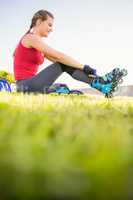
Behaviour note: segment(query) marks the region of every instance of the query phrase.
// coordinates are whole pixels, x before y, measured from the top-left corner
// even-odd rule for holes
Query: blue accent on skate
[[[100,83],[99,80],[95,80],[91,83],[91,87],[96,89],[103,93],[104,94],[108,94],[110,91],[112,87],[112,83],[104,84]]]
[[[61,87],[56,89],[56,93],[63,94],[69,94],[70,90],[68,88],[64,87]]]
[[[0,79],[0,91],[6,91],[11,92],[11,88],[10,85],[6,80]]]
[[[112,83],[108,83],[110,84],[103,85],[101,89],[101,92],[105,94],[108,94],[110,91],[112,87]]]
[[[78,90],[70,90],[68,86],[65,84],[60,83],[56,83],[52,85],[48,88],[47,89],[47,94],[53,93],[60,94],[82,94],[84,93]]]

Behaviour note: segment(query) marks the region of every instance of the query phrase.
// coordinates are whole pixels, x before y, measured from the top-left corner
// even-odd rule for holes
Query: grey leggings
[[[84,70],[77,69],[70,66],[65,65],[57,62],[50,65],[46,68],[44,69],[36,75],[28,79],[17,81],[16,80],[17,90],[19,92],[27,92],[47,93],[47,90],[54,82],[63,72],[66,72],[72,76],[73,78],[78,80],[89,84],[90,83],[92,79],[87,76],[83,71]]]

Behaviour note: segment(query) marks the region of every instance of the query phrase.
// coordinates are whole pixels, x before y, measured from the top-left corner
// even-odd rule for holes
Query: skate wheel
[[[108,98],[108,94],[105,94],[105,98]]]
[[[113,71],[113,75],[115,75],[119,74],[120,70],[120,68],[114,68]]]
[[[105,97],[108,98],[112,98],[113,96],[112,92],[105,94]]]
[[[117,85],[113,90],[114,92],[118,91],[119,87]]]
[[[118,83],[118,81],[115,81],[112,86],[112,88],[113,88],[117,87]]]
[[[109,95],[109,98],[112,98],[113,96],[113,94],[111,92]]]
[[[113,87],[110,91],[111,93],[114,92],[114,88]]]
[[[120,79],[118,83],[121,84],[123,83],[123,79]]]
[[[125,76],[129,73],[128,72],[126,69],[122,69],[121,71],[124,77]]]
[[[110,92],[112,93],[115,92],[115,88],[112,88]]]

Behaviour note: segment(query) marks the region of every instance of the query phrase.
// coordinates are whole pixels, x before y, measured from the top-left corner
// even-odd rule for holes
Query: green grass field
[[[108,100],[103,97],[98,98],[94,97],[81,96],[71,95],[72,96],[40,95],[9,94],[4,92],[0,94],[0,200],[11,199],[23,200],[32,199],[58,199],[80,199],[84,200],[91,199],[100,199],[104,200],[115,199],[133,199],[133,108],[133,98],[119,97]]]

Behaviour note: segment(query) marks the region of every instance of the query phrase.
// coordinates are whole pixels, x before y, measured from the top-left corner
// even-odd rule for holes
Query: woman
[[[18,92],[32,92],[47,93],[47,90],[53,83],[63,72],[67,72],[69,74],[75,79],[87,83],[92,87],[97,89],[106,95],[110,94],[113,87],[112,79],[108,79],[108,75],[112,75],[112,72],[111,72],[103,77],[96,76],[96,70],[92,68],[88,65],[84,65],[80,63],[71,57],[63,53],[52,48],[42,41],[42,37],[48,37],[49,33],[53,31],[53,26],[54,16],[48,11],[44,10],[40,10],[36,12],[32,19],[31,25],[29,31],[23,36],[15,50],[14,55],[14,77],[16,81],[17,89]],[[41,72],[37,73],[39,65],[43,63],[45,58],[53,62],[51,65],[41,71]]]

